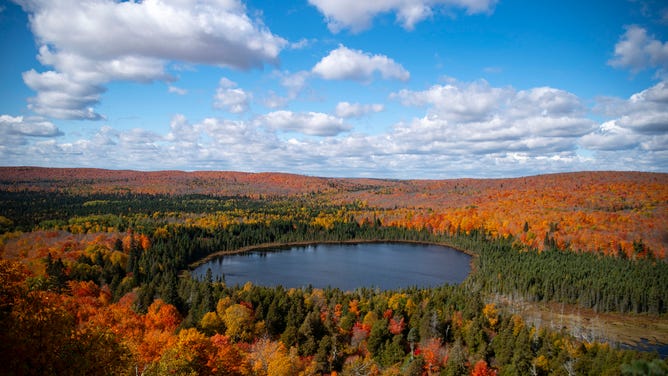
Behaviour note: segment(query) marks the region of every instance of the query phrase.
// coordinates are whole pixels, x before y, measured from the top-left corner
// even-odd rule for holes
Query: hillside
[[[82,195],[103,194],[144,194],[236,196],[259,197],[295,197],[309,195],[325,202],[337,204],[360,203],[366,209],[358,214],[359,220],[377,218],[386,224],[451,233],[483,228],[497,236],[516,236],[527,246],[541,249],[547,244],[553,244],[562,249],[617,254],[622,252],[628,257],[643,256],[648,253],[659,259],[666,259],[668,247],[668,174],[633,172],[581,172],[503,179],[397,180],[358,178],[327,178],[278,173],[202,172],[167,171],[149,172],[90,169],[64,169],[21,167],[1,167],[0,172],[0,190],[14,192],[28,190]]]

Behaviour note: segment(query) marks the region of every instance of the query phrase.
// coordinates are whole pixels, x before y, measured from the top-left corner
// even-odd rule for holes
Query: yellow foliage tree
[[[489,324],[491,328],[495,328],[498,323],[498,313],[494,303],[488,303],[483,309],[483,314],[487,319]]]
[[[226,328],[225,334],[230,337],[234,341],[251,341],[254,335],[254,319],[252,310],[244,305],[238,304],[234,304],[225,309],[225,312],[222,318]]]

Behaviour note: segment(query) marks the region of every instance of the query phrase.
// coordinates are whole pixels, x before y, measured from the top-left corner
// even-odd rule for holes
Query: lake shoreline
[[[461,249],[445,243],[423,241],[411,240],[394,240],[372,239],[348,239],[350,240],[330,241],[309,241],[264,243],[240,248],[233,250],[220,251],[212,253],[199,260],[189,264],[188,269],[191,271],[202,265],[219,257],[230,255],[235,255],[257,251],[265,251],[280,248],[301,247],[322,244],[346,244],[350,245],[355,244],[380,244],[384,243],[395,244],[405,244],[432,245],[446,247],[473,257],[478,255],[468,250]]]
[[[210,269],[213,278],[221,278],[227,285],[243,284],[249,281],[256,285],[294,287],[314,286],[320,288],[332,287],[347,291],[352,291],[361,287],[379,288],[383,290],[391,290],[415,286],[426,288],[440,286],[444,284],[459,285],[469,276],[471,256],[452,248],[438,244],[419,242],[377,241],[367,240],[362,242],[350,240],[343,242],[336,241],[322,242],[300,242],[287,246],[281,244],[277,246],[253,247],[251,251],[214,258],[191,271],[191,277],[198,279],[204,278]]]

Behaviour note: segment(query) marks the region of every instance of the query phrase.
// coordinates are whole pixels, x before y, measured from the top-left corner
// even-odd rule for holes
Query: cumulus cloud
[[[40,47],[38,59],[44,65],[54,69],[40,73],[33,70],[24,73],[24,83],[37,92],[37,96],[31,99],[30,108],[40,114],[61,119],[101,119],[92,108],[99,102],[106,83],[117,80],[144,82],[172,79],[165,70],[166,62],[173,61],[247,69],[277,62],[278,53],[287,45],[287,41],[273,34],[259,21],[249,18],[242,3],[237,0],[147,0],[140,2],[120,2],[105,0],[14,0],[29,14],[30,26]]]
[[[41,118],[30,117],[29,119],[22,116],[12,116],[4,114],[0,116],[0,133],[6,146],[17,145],[21,145],[27,143],[29,138],[47,138],[59,136],[63,134],[54,124]]]
[[[542,87],[519,91],[509,87],[502,88],[492,87],[485,80],[469,83],[452,82],[446,85],[435,85],[424,91],[413,91],[403,90],[390,96],[406,105],[429,106],[426,116],[396,126],[393,136],[406,141],[413,149],[405,151],[420,153],[458,153],[469,154],[526,153],[531,156],[546,155],[564,152],[573,152],[577,147],[577,138],[591,132],[596,124],[585,116],[584,108],[576,96],[564,91],[547,87]]]
[[[467,14],[488,13],[493,10],[496,0],[384,0],[368,1],[346,0],[309,0],[309,3],[316,7],[325,17],[329,30],[335,33],[347,28],[356,33],[369,28],[374,18],[378,15],[384,13],[395,13],[397,21],[406,29],[412,30],[416,24],[432,16],[436,8],[460,8],[465,10]]]
[[[275,111],[262,116],[257,119],[258,124],[262,125],[271,129],[279,130],[285,132],[298,132],[306,135],[319,136],[335,136],[352,128],[341,119],[324,113],[314,112],[297,113],[290,111]]]
[[[187,143],[190,147],[196,144],[199,138],[199,134],[195,130],[193,126],[189,124],[185,116],[181,114],[178,114],[173,116],[169,126],[170,126],[170,131],[164,139],[171,142]]]
[[[402,104],[409,106],[431,106],[431,112],[436,113],[442,118],[454,121],[461,121],[482,120],[491,116],[498,110],[500,104],[512,94],[512,89],[491,87],[486,81],[478,81],[468,84],[455,83],[444,85],[435,85],[424,91],[413,91],[404,89],[397,93],[393,93],[391,97],[400,100]]]
[[[327,56],[323,58],[313,67],[312,72],[321,77],[328,80],[350,80],[366,82],[371,81],[377,72],[384,79],[396,79],[402,81],[407,81],[410,77],[410,73],[401,65],[384,55],[374,55],[358,50],[353,50],[341,45],[336,49],[331,51]]]
[[[668,42],[663,42],[648,34],[646,29],[636,25],[632,25],[627,27],[625,32],[615,46],[614,53],[614,57],[607,62],[612,66],[619,68],[630,68],[634,73],[649,68],[658,68],[664,71],[668,69]]]
[[[384,106],[381,104],[364,104],[344,102],[339,102],[336,107],[336,115],[342,118],[352,118],[361,117],[367,114],[371,113],[380,112],[384,110]]]
[[[604,104],[598,109],[605,115],[614,116],[614,119],[604,122],[597,131],[583,137],[582,142],[583,146],[593,150],[628,150],[638,147],[644,150],[653,151],[668,151],[668,82],[663,81],[647,89],[633,95],[626,100],[622,100],[614,98],[603,98],[599,100]]]
[[[638,146],[641,139],[639,135],[628,129],[618,126],[615,121],[608,121],[601,124],[598,130],[582,137],[581,141],[581,145],[591,150],[615,151],[632,149]]]
[[[98,120],[103,117],[94,111],[93,106],[99,102],[101,94],[106,90],[100,85],[95,85],[91,82],[78,82],[68,74],[51,71],[37,73],[34,69],[23,73],[23,80],[28,86],[37,92],[37,96],[29,99],[29,108],[39,114],[60,119],[81,119]]]
[[[232,113],[241,113],[247,111],[252,95],[240,88],[238,88],[236,83],[224,77],[220,81],[214,97],[214,108],[223,109]]]

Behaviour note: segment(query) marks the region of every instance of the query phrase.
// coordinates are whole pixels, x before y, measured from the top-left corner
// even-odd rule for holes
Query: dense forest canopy
[[[639,241],[659,259],[665,258],[668,247],[668,174],[635,172],[581,172],[503,179],[403,180],[325,178],[275,173],[205,172],[161,171],[157,172],[119,171],[92,169],[58,169],[23,167],[0,167],[0,189],[9,192],[35,191],[87,196],[99,194],[166,195],[202,195],[220,197],[277,198],[307,197],[313,201],[335,204],[359,203],[381,212],[375,215],[385,224],[419,228],[426,227],[435,231],[446,232],[483,228],[499,236],[514,236],[531,248],[542,248],[546,232],[560,248],[578,251],[617,253],[620,248],[629,256],[633,256],[634,242]],[[529,231],[523,231],[526,223]],[[364,214],[373,213],[367,209]]]
[[[499,296],[515,300],[565,304],[585,310],[663,319],[668,311],[668,174],[625,172],[585,172],[510,179],[418,181],[324,178],[269,173],[257,174],[226,172],[147,172],[80,169],[0,168],[0,315],[5,324],[0,334],[0,350],[11,357],[0,369],[9,374],[219,374],[223,375],[368,374],[475,374],[632,374],[638,370],[667,373],[668,365],[651,354],[621,350],[609,339],[576,334],[573,330],[528,322],[497,304]],[[474,255],[471,275],[460,285],[426,289],[410,288],[397,291],[271,288],[251,285],[230,286],[209,276],[201,281],[189,277],[190,265],[208,256],[260,246],[321,241],[416,241],[449,245]]]

